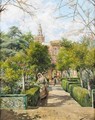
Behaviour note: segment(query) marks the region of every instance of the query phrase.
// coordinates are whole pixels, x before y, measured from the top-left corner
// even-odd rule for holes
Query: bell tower
[[[38,33],[38,34],[35,39],[35,41],[36,41],[42,44],[45,40],[45,37],[43,36],[41,24],[39,24]]]

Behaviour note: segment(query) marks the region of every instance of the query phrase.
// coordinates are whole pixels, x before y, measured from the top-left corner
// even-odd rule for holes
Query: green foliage
[[[72,58],[73,58],[72,53],[71,51],[64,48],[61,48],[58,55],[57,60],[57,68],[60,70],[68,70],[70,67],[71,69],[72,61],[73,63]]]
[[[1,60],[5,60],[8,58],[6,57],[13,56],[18,52],[22,50],[24,50],[28,47],[29,47],[30,42],[33,41],[33,36],[30,32],[26,33],[22,33],[19,29],[18,27],[14,26],[12,27],[11,27],[7,33],[2,33],[1,31],[0,36],[0,46],[1,52],[0,50],[1,55],[0,58]]]
[[[65,91],[69,92],[72,97],[82,106],[87,107],[87,106],[91,106],[91,96],[90,98],[88,90],[81,87],[79,86],[81,86],[79,82],[77,81],[71,81],[73,80],[70,81],[66,80],[62,80],[62,87]]]
[[[87,106],[91,106],[91,98],[90,98],[88,90],[84,88],[78,87],[74,87],[73,90],[72,95],[75,100],[82,106],[87,107]]]
[[[67,85],[68,81],[67,80],[63,80],[62,83],[62,87],[66,92],[67,90]]]
[[[1,56],[2,59],[1,60],[1,77],[3,77],[4,82],[12,88],[10,89],[12,89],[17,81],[22,79],[22,77],[25,82],[27,78],[28,79],[34,74],[36,76],[38,72],[42,72],[47,70],[49,68],[50,64],[50,57],[49,55],[47,46],[42,45],[39,43],[37,43],[33,42],[33,37],[30,32],[22,34],[20,30],[17,27],[13,26],[8,33],[4,34],[5,33],[1,33],[1,37],[0,41],[2,45],[0,46],[1,48],[1,52],[2,52],[4,56]],[[24,82],[23,83],[24,85]]]
[[[95,68],[95,48],[91,48],[93,49],[89,49],[89,50],[85,57],[85,63],[88,69],[89,68]]]
[[[73,67],[77,70],[81,69],[79,68],[84,69],[85,67],[85,57],[88,51],[87,46],[84,44],[78,43],[74,43],[73,50]]]
[[[30,65],[34,66],[34,72],[36,73],[45,71],[49,68],[50,64],[50,56],[49,55],[47,46],[44,46],[39,43],[38,43],[34,42],[36,43],[30,44],[29,49],[27,49],[27,53],[30,60],[29,61]]]
[[[91,39],[87,38],[89,39],[86,38],[86,39],[79,43],[80,42],[71,42],[65,39],[64,38],[61,44],[61,47],[59,51],[59,53],[57,57],[57,69],[61,71],[65,71],[67,72],[66,75],[67,77],[67,73],[69,78],[70,78],[70,69],[78,71],[77,72],[77,74],[80,79],[82,88],[85,80],[86,80],[85,84],[89,84],[87,82],[87,80],[93,79],[94,81],[95,75],[95,46],[92,45]],[[94,41],[93,43],[95,43]]]
[[[71,81],[79,81],[81,79],[79,78],[75,77],[77,78],[70,78]]]
[[[80,86],[81,88],[81,85],[77,83],[73,84],[70,84],[68,88],[68,91],[72,97],[73,88],[76,87]]]
[[[57,66],[58,69],[61,70],[69,70],[67,69],[71,68],[71,66],[73,61],[72,57],[73,59],[72,49],[73,45],[72,42],[67,40],[68,39],[63,39],[63,41],[61,43],[61,48],[60,48],[57,61],[58,61]]]
[[[32,89],[27,90],[24,92],[22,93],[25,94],[26,94],[28,98],[28,106],[36,106],[39,98],[39,87],[33,87],[35,88],[30,88]]]
[[[80,85],[79,81],[77,80],[69,80],[71,81],[66,80],[62,80],[62,87],[65,91],[69,92],[70,90],[69,86],[74,84],[75,85]]]
[[[61,46],[67,49],[71,49],[72,47],[72,42],[64,38],[63,37],[61,44]]]
[[[11,27],[10,28],[8,34],[9,37],[12,38],[21,36],[22,33],[21,32],[18,28],[19,27],[13,26]]]
[[[6,68],[5,71],[5,79],[11,82],[14,80],[17,80],[19,77],[16,73],[12,68]]]
[[[3,94],[10,94],[11,92],[11,88],[9,86],[5,86],[2,91]]]

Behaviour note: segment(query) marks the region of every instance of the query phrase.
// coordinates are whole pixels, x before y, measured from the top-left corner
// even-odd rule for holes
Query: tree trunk
[[[25,74],[26,73],[22,72],[22,91],[25,91]]]
[[[61,78],[63,78],[63,71],[61,69]]]
[[[79,72],[79,76],[81,84],[81,87],[83,87],[83,83],[82,76],[82,69],[80,69]]]
[[[87,83],[88,86],[89,96],[90,94],[91,89],[89,79]]]
[[[69,80],[70,80],[70,70],[68,68],[67,72]]]
[[[95,80],[95,68],[92,69],[93,76],[93,80]]]
[[[89,70],[86,70],[88,78],[87,82],[87,86],[89,93],[90,96],[91,87],[90,84],[90,74]]]

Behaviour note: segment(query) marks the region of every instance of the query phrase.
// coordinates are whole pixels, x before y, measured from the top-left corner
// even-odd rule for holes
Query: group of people
[[[47,86],[48,84],[49,86],[49,79],[45,77],[43,73],[38,73],[37,77],[38,77],[37,83],[42,84]],[[54,86],[58,83],[57,75],[55,73],[54,76],[52,79]]]

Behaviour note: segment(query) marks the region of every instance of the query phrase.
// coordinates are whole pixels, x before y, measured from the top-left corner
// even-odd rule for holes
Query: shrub
[[[39,87],[36,87],[32,88],[28,90],[27,90],[24,92],[23,93],[27,95],[28,99],[28,106],[36,106],[39,98]]]
[[[70,78],[70,80],[79,80],[81,78]]]
[[[62,80],[68,80],[68,78],[62,78]]]
[[[72,91],[72,97],[82,106],[88,107],[86,106],[91,106],[91,98],[90,98],[88,90],[84,88],[80,87],[74,87]]]
[[[74,84],[70,84],[68,88],[68,91],[72,97],[72,91],[74,87],[80,86],[81,87],[80,83],[74,83],[76,84],[72,83]]]
[[[69,79],[68,77],[68,81],[77,82],[81,81],[80,80],[79,78],[71,78]]]
[[[11,88],[9,86],[5,86],[2,90],[2,93],[5,94],[10,94],[11,92]]]
[[[62,87],[66,92],[67,90],[67,85],[68,81],[66,80],[62,80]]]
[[[69,85],[74,84],[78,85],[76,84],[80,85],[81,84],[77,81],[71,81],[63,80],[62,83],[62,87],[65,91],[70,92],[70,90]]]
[[[62,87],[65,91],[69,92],[72,97],[82,106],[88,107],[86,106],[91,106],[91,98],[90,98],[88,90],[84,88],[82,88],[80,82],[75,80],[76,81],[68,80],[62,80]]]

